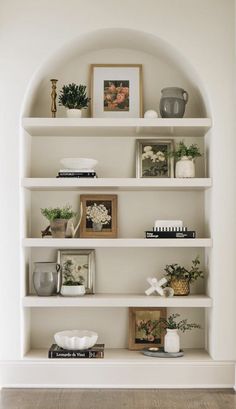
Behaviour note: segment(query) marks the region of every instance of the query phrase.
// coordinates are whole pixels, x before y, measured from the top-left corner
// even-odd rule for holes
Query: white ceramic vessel
[[[158,115],[156,111],[154,110],[147,110],[144,115],[144,118],[153,119],[158,118]]]
[[[86,290],[84,285],[62,285],[60,291],[61,295],[66,296],[82,296],[85,294]]]
[[[193,159],[189,159],[187,156],[183,156],[180,160],[176,162],[176,170],[175,174],[176,178],[194,178],[195,176],[195,164]]]
[[[180,351],[180,338],[177,329],[167,329],[167,332],[164,338],[164,351],[167,352],[171,353],[175,353]]]
[[[72,118],[81,118],[82,116],[82,110],[78,109],[67,109],[66,112],[67,117]]]
[[[95,169],[96,166],[98,162],[97,160],[90,158],[62,158],[60,161],[64,168],[69,169],[78,169],[82,170]]]
[[[84,350],[93,347],[96,343],[98,338],[98,334],[96,332],[87,330],[68,330],[66,331],[62,331],[55,334],[54,333],[54,337],[56,344],[62,348],[72,350]]]

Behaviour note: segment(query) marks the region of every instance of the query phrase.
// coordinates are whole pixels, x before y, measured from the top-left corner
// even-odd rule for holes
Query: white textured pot
[[[195,176],[195,164],[193,159],[189,159],[187,156],[183,156],[176,164],[175,174],[176,178],[194,178]]]
[[[66,111],[67,117],[72,118],[81,118],[82,116],[82,110],[78,109],[67,109]]]
[[[74,350],[84,350],[93,347],[96,343],[98,338],[98,334],[96,332],[87,330],[68,330],[66,331],[62,331],[55,334],[54,333],[54,338],[58,346],[65,349]]]
[[[86,292],[85,287],[84,285],[66,285],[62,285],[61,288],[61,292],[60,290],[61,295],[66,296],[83,296],[85,293]]]
[[[175,353],[180,351],[180,338],[177,329],[167,329],[167,332],[164,338],[164,351],[167,352],[171,353]]]

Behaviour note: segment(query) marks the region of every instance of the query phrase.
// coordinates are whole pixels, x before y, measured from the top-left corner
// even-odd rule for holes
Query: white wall
[[[234,108],[232,102],[233,92],[234,24],[234,0],[147,0],[143,2],[135,0],[120,0],[118,5],[110,0],[91,1],[69,0],[65,3],[57,0],[35,2],[31,0],[2,0],[0,14],[1,46],[0,60],[1,74],[1,138],[0,142],[1,162],[1,197],[0,204],[2,219],[1,264],[0,270],[2,287],[1,308],[1,325],[6,329],[7,337],[1,337],[1,351],[6,359],[5,350],[11,350],[11,359],[19,358],[20,332],[19,260],[19,155],[20,143],[19,122],[25,93],[33,76],[43,63],[57,50],[83,33],[108,27],[121,27],[142,30],[153,34],[163,39],[184,56],[195,69],[201,79],[206,91],[213,118],[213,125],[210,168],[214,181],[211,200],[211,216],[213,223],[212,233],[214,241],[212,256],[214,283],[211,290],[214,297],[215,309],[211,319],[212,335],[211,340],[213,357],[221,359],[231,359],[236,357],[235,338],[234,300],[235,284],[235,237],[234,230],[236,226],[234,203],[235,197],[235,154],[236,140],[233,128]],[[232,333],[225,342],[230,326]]]

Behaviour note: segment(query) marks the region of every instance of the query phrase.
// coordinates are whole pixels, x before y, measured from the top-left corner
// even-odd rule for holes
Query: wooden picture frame
[[[128,348],[131,350],[141,350],[145,348],[154,347],[162,347],[164,344],[164,333],[158,334],[158,338],[155,337],[155,330],[153,331],[150,327],[150,323],[147,329],[151,334],[144,333],[146,332],[142,329],[138,330],[137,326],[139,322],[139,327],[143,326],[143,322],[145,326],[145,320],[149,321],[154,319],[156,321],[161,317],[166,318],[166,308],[152,307],[129,307],[129,331]],[[138,338],[141,334],[142,338]]]
[[[170,157],[170,152],[174,150],[174,139],[167,139],[153,138],[151,139],[138,139],[136,142],[136,178],[170,178],[174,177],[174,161],[172,157]]]
[[[83,212],[80,227],[80,238],[117,238],[117,204],[118,200],[117,195],[110,195],[90,194],[86,195],[80,195],[80,199],[82,206]],[[103,217],[104,224],[102,224],[102,230],[99,230],[100,226],[95,226],[94,220],[98,221],[100,217]],[[98,214],[97,218],[93,219],[94,215],[96,216]],[[100,216],[102,211],[104,215]],[[93,208],[96,206],[96,209]]]
[[[142,82],[142,64],[91,64],[90,69],[90,86],[91,108],[91,117],[116,118],[134,118],[143,117],[143,105]]]

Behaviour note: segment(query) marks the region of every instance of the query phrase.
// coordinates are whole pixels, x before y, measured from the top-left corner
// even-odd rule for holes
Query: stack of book
[[[48,358],[55,359],[57,358],[62,359],[62,358],[67,359],[82,359],[86,358],[89,359],[104,358],[104,351],[105,345],[103,344],[95,344],[92,348],[85,350],[70,350],[64,349],[60,347],[56,344],[52,344],[49,350],[48,354]]]
[[[183,222],[180,220],[156,220],[155,223],[153,230],[150,231],[146,231],[146,238],[152,239],[165,238],[169,239],[170,238],[196,238],[196,231],[188,230],[188,228],[183,226]]]
[[[96,173],[94,169],[60,169],[58,173],[57,178],[95,178],[97,177]]]

